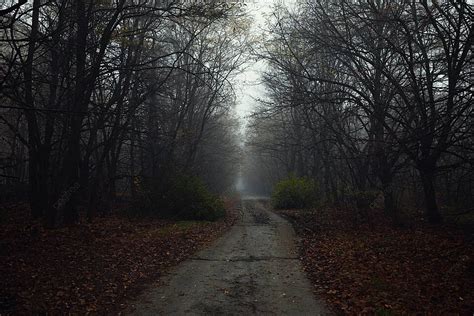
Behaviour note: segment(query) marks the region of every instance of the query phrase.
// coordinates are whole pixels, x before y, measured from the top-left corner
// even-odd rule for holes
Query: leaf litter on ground
[[[431,226],[424,222],[418,221],[405,227],[396,227],[390,224],[386,218],[375,209],[370,221],[360,221],[347,210],[330,208],[316,210],[300,211],[288,210],[279,212],[292,221],[301,240],[299,244],[301,256],[305,269],[314,286],[316,294],[326,299],[336,312],[346,314],[377,314],[382,315],[415,314],[451,314],[472,315],[474,311],[474,251],[472,231],[467,232],[451,225]]]
[[[182,261],[220,236],[235,220],[235,213],[229,212],[225,218],[215,222],[182,222],[154,219],[129,219],[124,217],[111,215],[96,219],[91,223],[84,222],[74,226],[51,230],[44,229],[39,225],[32,225],[28,218],[26,204],[7,205],[15,218],[0,225],[0,273],[1,277],[0,292],[0,314],[51,314],[116,313],[125,308],[127,299],[135,297],[145,285],[158,280],[166,269]],[[226,204],[231,208],[235,201],[230,201]]]

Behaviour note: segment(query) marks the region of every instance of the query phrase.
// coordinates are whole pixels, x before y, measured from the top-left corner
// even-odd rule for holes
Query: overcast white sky
[[[261,61],[256,62],[252,60],[244,72],[237,77],[237,81],[235,86],[237,97],[236,111],[240,118],[245,122],[245,117],[249,115],[255,108],[257,102],[256,99],[261,99],[265,98],[265,89],[261,81],[261,75],[265,69],[265,63]],[[296,0],[247,0],[247,7],[249,12],[253,18],[252,33],[259,36],[265,28],[265,23],[272,11],[273,6],[277,3],[288,5],[294,4]]]
[[[263,85],[260,83],[261,75],[265,68],[265,63],[261,61],[257,62],[253,59],[244,72],[237,77],[237,81],[235,86],[236,90],[237,98],[236,113],[243,119],[255,109],[256,98],[263,98],[265,94]],[[252,33],[256,34],[261,33],[268,15],[271,13],[272,7],[276,0],[251,0],[247,3],[247,7],[250,13],[253,18]]]

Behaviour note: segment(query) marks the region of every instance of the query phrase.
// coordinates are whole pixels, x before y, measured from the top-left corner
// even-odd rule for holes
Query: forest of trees
[[[474,5],[466,0],[429,1],[425,0],[372,0],[368,1],[348,0],[303,0],[290,10],[280,6],[275,10],[270,30],[273,35],[270,40],[261,45],[260,57],[265,59],[269,66],[264,78],[270,100],[262,101],[250,124],[248,138],[249,152],[258,162],[260,173],[270,185],[289,174],[315,179],[326,202],[342,202],[347,196],[377,192],[383,195],[383,205],[386,212],[395,222],[399,221],[400,209],[410,207],[424,208],[426,218],[433,223],[441,222],[445,212],[473,212],[474,194],[474,57],[473,53],[474,31]]]
[[[470,212],[474,197],[473,143],[474,139],[473,75],[474,7],[470,1],[357,0],[299,1],[290,10],[281,5],[275,8],[267,30],[271,35],[257,46],[252,44],[249,18],[236,2],[204,2],[194,5],[185,2],[134,0],[96,1],[90,0],[70,1],[37,0],[13,2],[1,10],[0,75],[0,182],[3,200],[28,197],[32,215],[50,225],[77,222],[79,207],[87,210],[90,219],[118,195],[137,196],[137,192],[152,187],[158,196],[178,174],[198,175],[214,192],[220,193],[233,186],[239,170],[239,160],[244,157],[260,193],[270,191],[272,184],[290,174],[316,179],[325,202],[341,202],[349,195],[382,192],[386,213],[398,222],[400,205],[424,206],[429,222],[441,222],[443,210]],[[245,156],[240,151],[239,122],[233,111],[236,100],[232,80],[247,62],[250,52],[268,64],[264,79],[268,95],[250,118]]]
[[[11,5],[2,7],[0,33],[0,187],[2,200],[29,198],[32,216],[51,227],[77,222],[80,210],[86,210],[89,218],[107,209],[107,203],[119,195],[135,198],[137,192],[151,188],[158,195],[178,173],[200,177],[217,194],[233,186],[238,169],[236,162],[239,158],[238,121],[233,111],[236,98],[231,81],[247,58],[248,32],[249,26],[238,5],[223,2],[192,5],[174,1],[124,0],[35,0],[31,1],[10,1]]]
[[[337,315],[474,314],[474,0],[4,0],[0,2],[0,276],[0,315],[124,314],[136,307],[169,310],[173,314],[300,314],[323,313],[325,303]]]

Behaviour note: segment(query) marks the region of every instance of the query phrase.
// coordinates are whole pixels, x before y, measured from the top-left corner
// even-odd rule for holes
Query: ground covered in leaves
[[[42,314],[46,312],[53,314],[116,313],[125,307],[125,300],[138,294],[143,286],[157,280],[165,269],[178,263],[218,237],[234,222],[234,217],[230,211],[226,218],[215,222],[177,222],[161,220],[139,219],[132,220],[118,216],[109,216],[97,219],[92,223],[82,223],[76,226],[52,230],[46,230],[37,225],[30,225],[26,215],[21,215],[26,207],[11,205],[6,207],[15,212],[14,219],[5,221],[0,225],[0,314]]]
[[[447,225],[434,227],[422,222],[417,222],[401,228],[392,227],[381,215],[372,217],[370,222],[359,222],[343,210],[323,209],[310,211],[282,211],[283,215],[292,221],[301,239],[300,247],[302,260],[309,277],[315,286],[315,292],[327,300],[337,313],[390,315],[407,314],[433,314],[440,315],[451,314],[472,315],[474,311],[474,251],[472,231],[461,230]]]

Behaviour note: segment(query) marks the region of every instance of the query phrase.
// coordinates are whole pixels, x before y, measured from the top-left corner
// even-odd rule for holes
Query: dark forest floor
[[[125,308],[125,301],[139,294],[145,285],[157,280],[166,269],[179,263],[220,236],[235,220],[235,214],[229,212],[226,218],[216,222],[181,222],[165,220],[135,219],[131,220],[121,216],[109,216],[98,218],[92,223],[84,222],[72,227],[50,230],[45,230],[39,225],[33,225],[27,215],[27,208],[24,204],[2,205],[7,214],[0,226],[0,314],[38,314],[47,312],[51,314],[116,313]],[[235,202],[228,201],[229,210]]]
[[[333,307],[336,313],[389,315],[408,314],[451,314],[472,315],[474,311],[474,257],[473,232],[459,229],[451,225],[431,226],[418,220],[402,228],[395,228],[388,223],[382,214],[372,213],[370,223],[354,224],[354,219],[347,211],[334,209],[322,209],[309,211],[279,211],[292,221],[300,238],[300,254],[306,271],[314,286],[316,293],[326,299],[329,305]]]

